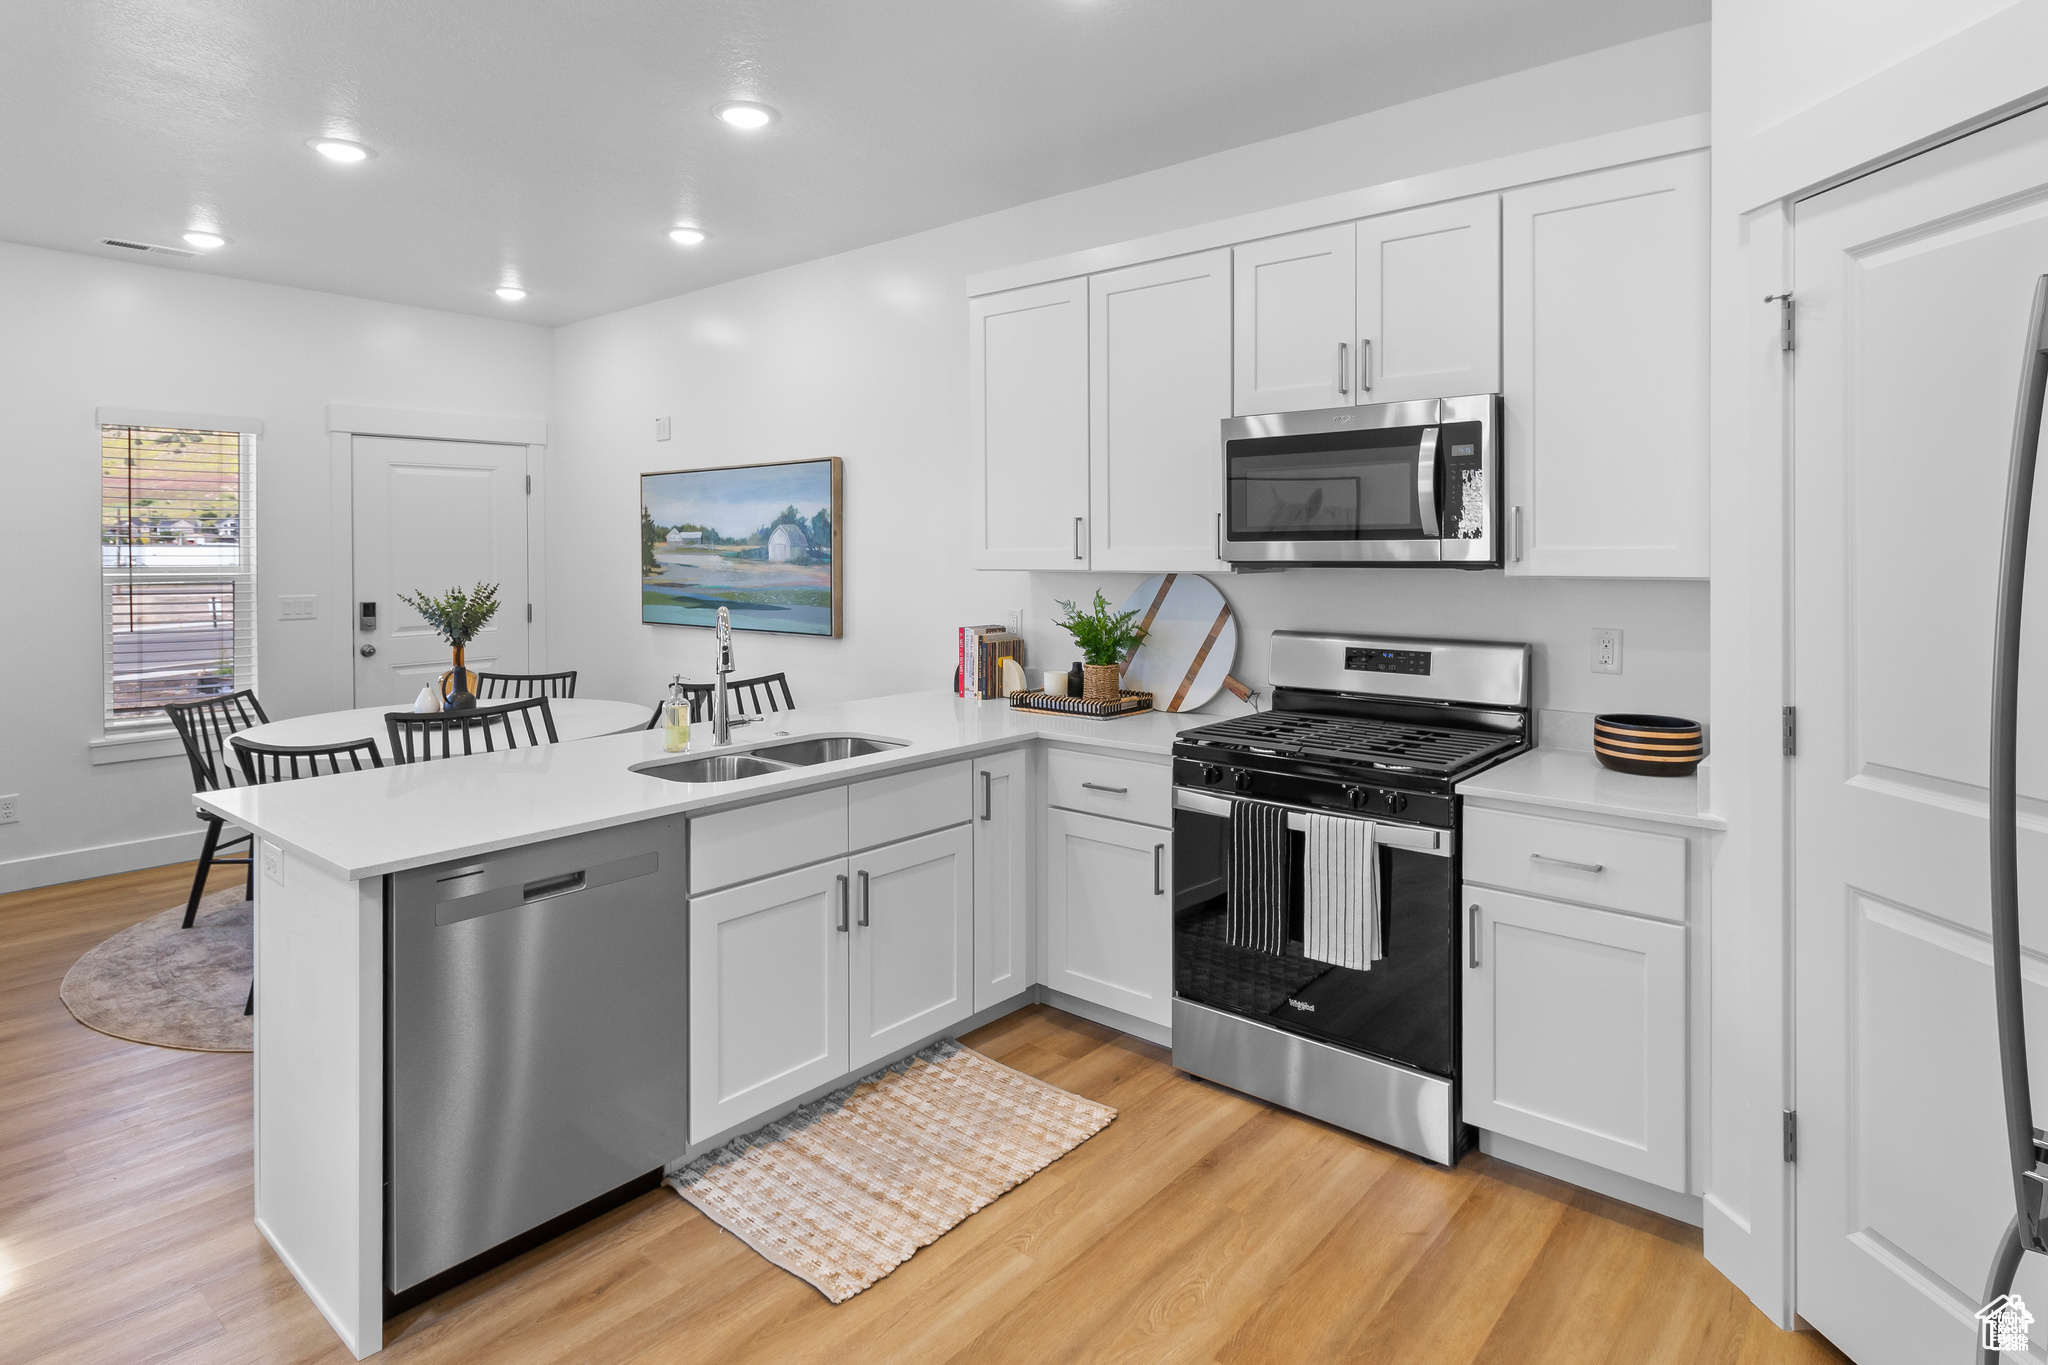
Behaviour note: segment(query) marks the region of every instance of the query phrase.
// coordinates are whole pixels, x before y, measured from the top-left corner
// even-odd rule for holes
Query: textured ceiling
[[[567,322],[1151,169],[1703,20],[1707,0],[709,0],[699,2],[504,0],[15,0],[0,11],[0,239],[135,260],[95,242],[106,235],[174,245],[189,227],[211,227],[231,239],[218,253],[171,267],[548,324]],[[780,123],[748,135],[713,121],[709,106],[730,98],[763,100],[783,112]],[[353,168],[328,164],[304,145],[322,133],[361,140],[379,155]],[[697,220],[713,239],[691,250],[667,242],[668,226]],[[491,290],[508,277],[532,291],[521,304],[500,303]]]

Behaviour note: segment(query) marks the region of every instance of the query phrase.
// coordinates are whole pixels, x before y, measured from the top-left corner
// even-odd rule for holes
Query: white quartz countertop
[[[1648,777],[1616,772],[1603,767],[1591,752],[1539,747],[1457,784],[1457,792],[1465,798],[1486,798],[1708,829],[1726,829],[1726,820],[1703,809],[1700,784],[1696,775],[1680,778]]]
[[[963,757],[1038,741],[1164,756],[1178,732],[1213,722],[1221,715],[1153,713],[1111,720],[1024,714],[1000,701],[971,701],[940,690],[796,709],[735,730],[727,753],[812,734],[850,734],[904,742],[904,748],[725,783],[681,783],[631,771],[634,765],[665,757],[662,731],[654,730],[196,795],[196,806],[297,853],[352,881],[654,817],[697,812],[858,780],[950,757]],[[692,727],[691,754],[711,752],[711,726]]]

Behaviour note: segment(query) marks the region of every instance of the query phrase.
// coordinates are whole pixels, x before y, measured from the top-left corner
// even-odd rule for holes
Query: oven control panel
[[[1360,671],[1409,674],[1428,676],[1431,671],[1431,652],[1372,648],[1347,647],[1344,651],[1344,666],[1347,671]]]

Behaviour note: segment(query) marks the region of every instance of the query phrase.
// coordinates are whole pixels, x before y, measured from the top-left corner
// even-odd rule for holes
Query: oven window
[[[1419,538],[1422,533],[1417,503],[1417,466],[1425,427],[1239,440],[1227,444],[1228,538],[1239,541],[1364,540]]]

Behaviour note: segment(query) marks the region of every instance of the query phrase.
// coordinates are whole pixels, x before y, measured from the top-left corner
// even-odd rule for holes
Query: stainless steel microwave
[[[1501,567],[1500,395],[1488,394],[1224,419],[1222,426],[1224,505],[1219,537],[1219,558],[1245,569],[1324,565],[1430,565],[1476,569]]]

